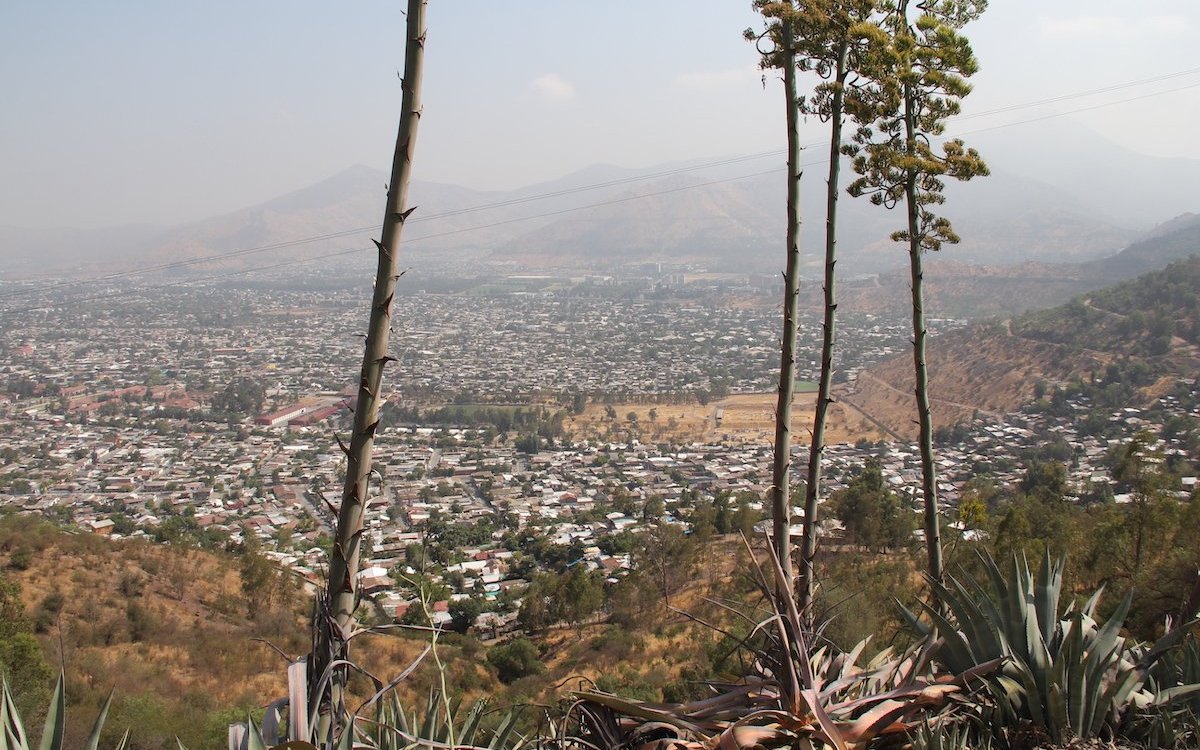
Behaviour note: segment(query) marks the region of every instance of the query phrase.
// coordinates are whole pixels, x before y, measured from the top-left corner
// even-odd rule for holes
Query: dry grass
[[[28,519],[9,519],[0,524],[0,562],[19,546],[34,551],[28,569],[4,573],[20,583],[27,612],[34,618],[49,594],[60,594],[63,602],[60,612],[38,636],[49,664],[66,666],[71,736],[82,737],[110,689],[116,696],[109,722],[117,733],[134,724],[141,726],[136,748],[175,747],[173,737],[178,734],[191,748],[209,746],[203,738],[223,733],[224,724],[286,694],[286,660],[256,638],[263,638],[293,657],[307,652],[309,646],[308,615],[311,600],[298,589],[288,593],[284,601],[249,618],[235,559],[228,555],[137,541],[115,541],[87,534],[69,534]],[[355,640],[351,656],[365,668],[386,681],[403,670],[424,647],[424,640],[390,636],[369,636]],[[471,697],[492,692],[499,684],[478,659],[464,658],[460,648],[450,645],[443,649],[452,686]],[[399,691],[406,700],[423,703],[438,674],[429,659]],[[366,679],[352,683],[352,695],[362,698],[372,691]]]
[[[636,437],[644,442],[669,442],[683,444],[698,442],[722,442],[769,445],[773,442],[776,394],[772,393],[734,395],[708,404],[659,404],[625,403],[611,405],[617,416],[615,420],[606,417],[606,405],[592,404],[580,415],[568,420],[564,428],[575,438],[620,439]],[[830,409],[826,435],[829,443],[855,442],[860,439],[878,440],[884,434],[858,411],[847,405],[835,402]],[[800,440],[807,440],[814,418],[816,393],[800,393],[795,396],[792,413],[793,435]],[[628,418],[630,411],[637,415],[636,421]],[[650,418],[650,410],[655,410],[655,419]]]
[[[930,393],[935,425],[950,425],[969,420],[974,413],[1002,415],[1018,409],[1032,399],[1036,383],[1068,380],[1074,375],[1103,367],[1105,361],[1095,352],[1074,352],[1063,346],[1007,335],[1003,329],[973,326],[931,339],[927,358],[930,380]],[[914,439],[916,432],[911,354],[902,354],[875,365],[861,375],[847,398],[901,439]]]

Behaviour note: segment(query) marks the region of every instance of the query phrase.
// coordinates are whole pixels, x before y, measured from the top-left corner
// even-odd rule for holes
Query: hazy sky
[[[401,95],[396,71],[403,63],[403,0],[314,3],[307,0],[124,0],[108,3],[78,0],[8,0],[0,8],[0,224],[37,227],[179,222],[237,209],[317,181],[356,163],[388,168]],[[482,188],[507,188],[554,178],[596,162],[640,167],[665,161],[755,153],[783,147],[781,86],[770,77],[764,90],[754,50],[739,33],[757,22],[748,0],[430,0],[424,117],[416,155],[418,177]],[[1200,59],[1195,52],[1200,16],[1197,0],[994,0],[983,19],[967,29],[983,68],[965,105],[968,114],[1192,70],[1169,79],[1041,106],[972,118],[951,129],[963,132],[1136,97],[1143,98],[1070,116],[1123,145],[1147,153],[1200,158]]]

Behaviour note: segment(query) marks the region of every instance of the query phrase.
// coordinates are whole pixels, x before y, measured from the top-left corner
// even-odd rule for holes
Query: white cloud
[[[546,73],[533,80],[530,85],[534,92],[544,99],[551,101],[568,101],[574,98],[575,94],[574,86],[557,73]]]
[[[1190,23],[1186,17],[1173,15],[1157,15],[1132,19],[1115,16],[1079,16],[1059,18],[1039,17],[1037,22],[1040,34],[1044,37],[1054,39],[1091,39],[1125,37],[1151,37],[1155,38],[1180,35],[1189,31]]]
[[[681,73],[674,77],[673,82],[676,86],[689,89],[705,91],[713,90],[744,83],[759,81],[763,72],[756,66],[748,66],[721,71],[708,71]]]

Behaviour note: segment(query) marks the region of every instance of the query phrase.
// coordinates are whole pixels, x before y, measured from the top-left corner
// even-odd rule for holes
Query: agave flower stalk
[[[342,446],[347,458],[346,478],[337,515],[337,529],[330,560],[327,590],[327,612],[316,612],[315,632],[330,634],[339,644],[316,644],[314,662],[343,658],[344,646],[359,599],[357,576],[359,570],[365,508],[367,504],[373,445],[378,428],[384,367],[393,358],[389,356],[392,305],[399,276],[397,258],[404,224],[414,209],[408,207],[408,196],[416,137],[421,114],[421,86],[425,40],[425,15],[427,0],[408,0],[402,108],[380,240],[375,241],[378,253],[374,287],[350,445]],[[313,674],[321,674],[327,664],[313,663]]]

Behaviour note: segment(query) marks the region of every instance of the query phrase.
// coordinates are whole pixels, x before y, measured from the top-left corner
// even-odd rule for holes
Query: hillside
[[[956,247],[950,246],[929,257],[926,266],[926,288],[927,310],[930,315],[972,318],[1007,317],[1035,309],[1054,307],[1073,297],[1160,269],[1170,263],[1200,251],[1200,216],[1188,212],[1160,225],[1113,255],[1081,262],[1066,263],[1061,253],[1048,253],[1040,260],[1011,265],[980,266],[965,262]],[[845,282],[840,287],[844,309],[881,314],[905,315],[910,310],[908,269],[888,271],[865,279]],[[811,287],[801,296],[809,305],[820,305],[820,289]]]
[[[637,169],[598,165],[554,180],[507,191],[481,191],[465,186],[419,181],[412,186],[412,202],[419,207],[405,236],[406,252],[417,259],[437,252],[442,263],[490,254],[494,263],[544,268],[613,268],[632,262],[660,261],[702,264],[716,270],[776,272],[781,267],[784,212],[781,155],[764,157],[665,163]],[[23,276],[60,273],[97,274],[229,253],[218,262],[172,269],[175,275],[252,268],[363,247],[364,255],[338,259],[341,265],[365,264],[370,259],[368,235],[379,223],[387,175],[371,167],[353,166],[324,180],[243,209],[168,227],[130,227],[80,231],[60,227],[37,229],[0,227],[0,254],[6,275]],[[946,213],[964,239],[949,256],[968,263],[1008,266],[1034,261],[1083,262],[1117,252],[1150,223],[1166,219],[1190,200],[1187,190],[1165,196],[1143,190],[1141,185],[1171,185],[1181,171],[1177,163],[1129,152],[1077,127],[1056,125],[1055,139],[1085,141],[1093,160],[1140,176],[1137,182],[1110,175],[1117,182],[1101,196],[1063,179],[1025,153],[1029,135],[992,134],[982,151],[993,171],[988,179],[947,186]],[[902,267],[905,256],[887,236],[901,223],[899,215],[844,196],[841,205],[841,268],[852,275]],[[813,162],[802,176],[802,261],[809,276],[820,272],[824,205],[824,169]],[[1157,202],[1143,211],[1113,210],[1113,203],[1140,207],[1150,200]]]
[[[89,534],[69,533],[30,518],[0,518],[0,576],[19,585],[26,611],[50,667],[65,666],[69,695],[68,747],[83,747],[83,738],[108,692],[115,692],[105,737],[134,728],[132,748],[174,748],[175,734],[192,748],[222,747],[227,725],[286,693],[285,661],[264,640],[293,656],[308,649],[306,618],[310,600],[295,589],[280,590],[272,603],[252,606],[242,590],[236,560],[229,555],[133,540],[115,541]],[[404,639],[380,638],[360,657],[369,669],[381,673],[396,672],[418,652],[421,645]],[[491,684],[485,671],[471,678],[483,690]]]
[[[19,583],[27,620],[34,625],[47,667],[65,663],[68,689],[68,747],[79,747],[106,695],[115,692],[102,747],[131,727],[131,749],[174,749],[176,734],[191,748],[224,747],[225,727],[286,693],[284,660],[267,642],[293,657],[308,651],[308,596],[294,590],[280,593],[275,603],[267,608],[248,607],[238,570],[239,558],[227,554],[65,531],[29,517],[0,517],[0,580]],[[572,626],[552,626],[528,640],[541,667],[505,683],[487,655],[504,644],[446,632],[438,641],[447,687],[467,702],[486,696],[494,707],[555,703],[565,690],[593,683],[618,694],[654,700],[676,700],[705,694],[699,680],[740,671],[733,642],[681,612],[738,632],[746,630],[723,605],[748,598],[747,562],[742,540],[732,535],[690,544],[672,577],[671,610],[664,607],[656,579],[610,592],[609,610]],[[426,634],[374,636],[355,640],[351,658],[384,680],[401,672],[428,643]],[[848,643],[897,623],[887,597],[881,595],[862,605],[857,619],[833,627],[828,635]],[[396,690],[407,707],[419,711],[442,680],[433,659],[428,659]],[[877,574],[860,570],[857,575],[882,592],[912,578],[908,567],[884,565]],[[532,730],[542,712],[526,709],[522,727]],[[351,683],[356,696],[367,697],[366,682]]]
[[[1118,285],[1075,298],[1070,303],[1051,309],[1027,313],[1002,323],[982,323],[933,339],[930,343],[931,395],[937,424],[946,425],[969,420],[974,412],[1001,414],[1016,409],[1032,400],[1039,383],[1054,383],[1088,376],[1114,361],[1127,359],[1145,362],[1156,374],[1194,377],[1200,366],[1200,257],[1195,254],[1164,269]],[[862,373],[857,383],[842,396],[904,438],[913,437],[911,356],[906,354],[885,361]]]

